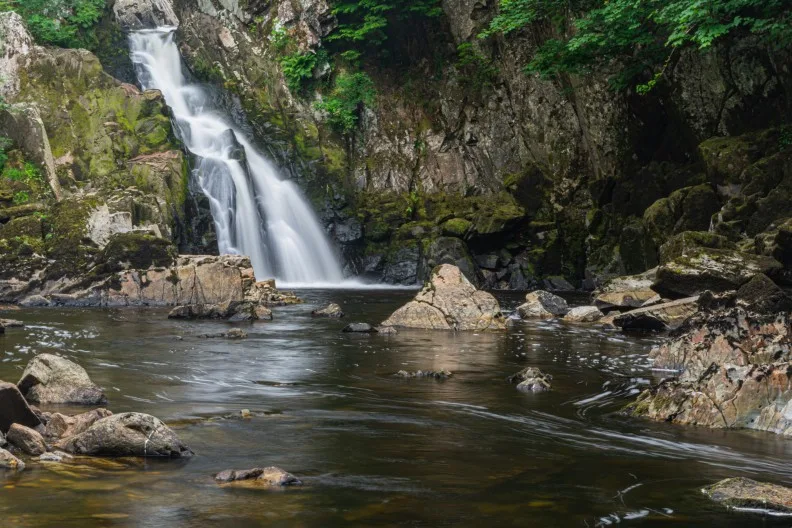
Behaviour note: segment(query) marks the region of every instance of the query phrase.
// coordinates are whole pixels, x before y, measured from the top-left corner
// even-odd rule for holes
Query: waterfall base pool
[[[20,474],[0,470],[2,526],[145,526],[443,526],[787,526],[789,519],[729,511],[702,496],[701,487],[731,475],[792,485],[792,443],[765,433],[684,428],[629,419],[616,412],[653,377],[645,357],[655,337],[636,337],[555,322],[526,323],[502,333],[457,333],[406,331],[390,336],[343,334],[339,330],[350,321],[378,322],[414,294],[400,291],[303,291],[306,304],[275,309],[275,321],[241,325],[250,336],[243,340],[204,339],[200,334],[222,331],[227,323],[169,321],[164,309],[26,309],[2,314],[25,321],[28,327],[0,334],[0,379],[16,382],[34,352],[57,351],[80,363],[108,394],[112,412],[136,410],[156,415],[169,423],[197,455],[185,461],[138,459],[79,460],[72,464],[30,463]],[[304,487],[274,491],[221,488],[211,478],[221,470],[277,465],[303,479]],[[529,364],[553,375],[553,391],[541,394],[522,394],[504,379]],[[455,374],[447,381],[395,378],[393,374],[401,370],[448,369]],[[310,310],[331,300],[341,304],[348,316],[341,320],[311,318]],[[504,307],[514,307],[518,296],[500,296]],[[253,412],[249,419],[240,418],[242,408]]]

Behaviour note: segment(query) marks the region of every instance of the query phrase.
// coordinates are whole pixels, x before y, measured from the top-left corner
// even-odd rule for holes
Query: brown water
[[[683,428],[628,419],[615,412],[652,377],[645,356],[655,340],[552,322],[525,323],[505,333],[456,333],[404,331],[394,336],[343,335],[338,331],[351,320],[379,321],[414,294],[396,291],[302,291],[305,305],[275,309],[275,321],[243,325],[250,337],[241,341],[199,338],[199,334],[227,330],[227,323],[168,321],[164,310],[33,309],[5,314],[29,322],[27,329],[10,329],[0,339],[0,379],[15,381],[33,353],[56,350],[79,362],[107,392],[113,412],[134,410],[154,414],[172,425],[197,454],[187,461],[140,460],[70,465],[31,462],[21,474],[1,473],[0,525],[5,526],[396,526],[736,526],[790,526],[790,519],[727,511],[709,502],[699,491],[702,486],[725,477],[742,475],[792,485],[791,443],[774,435]],[[304,488],[276,491],[219,488],[211,478],[218,470],[278,465],[305,480]],[[554,375],[553,392],[537,395],[520,393],[504,378],[530,364]],[[445,369],[455,372],[449,381],[393,378],[396,370]],[[311,319],[310,310],[330,299],[341,303],[349,316],[342,320]],[[243,409],[259,413],[251,419],[221,418]],[[519,297],[502,297],[504,308],[513,308]]]

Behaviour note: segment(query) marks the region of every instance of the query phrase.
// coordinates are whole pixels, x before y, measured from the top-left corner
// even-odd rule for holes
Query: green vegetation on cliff
[[[500,11],[482,37],[498,33],[509,33],[538,22],[553,23],[558,36],[541,44],[525,71],[550,76],[562,73],[586,74],[596,69],[618,64],[618,72],[610,78],[614,87],[621,88],[631,85],[637,80],[645,82],[637,88],[642,92],[649,91],[659,79],[679,48],[688,47],[700,50],[708,48],[725,36],[738,33],[757,35],[765,45],[779,49],[792,44],[792,4],[786,0],[568,0],[500,0]],[[578,17],[572,15],[582,11],[586,13]]]
[[[23,17],[33,37],[38,43],[75,48],[95,48],[96,36],[93,31],[94,26],[99,22],[106,5],[106,0],[0,0],[0,10],[14,10]]]

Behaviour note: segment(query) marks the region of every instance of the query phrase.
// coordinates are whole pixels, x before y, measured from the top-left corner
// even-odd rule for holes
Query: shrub
[[[337,76],[333,90],[324,100],[316,103],[315,108],[326,113],[328,123],[339,132],[350,135],[355,129],[359,119],[360,113],[365,106],[373,107],[376,97],[376,90],[373,82],[367,74],[360,72],[355,73],[342,73]]]
[[[96,39],[93,28],[101,17],[106,4],[106,0],[7,0],[0,3],[0,9],[7,10],[11,9],[19,13],[25,21],[34,39],[40,44],[47,44],[65,47],[80,48],[95,48]]]

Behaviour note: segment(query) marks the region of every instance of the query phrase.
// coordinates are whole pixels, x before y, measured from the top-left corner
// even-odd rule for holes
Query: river
[[[4,526],[337,526],[353,524],[368,526],[759,526],[788,525],[790,520],[728,511],[704,498],[699,488],[722,478],[738,475],[792,485],[792,467],[783,463],[792,453],[789,442],[770,434],[677,427],[625,418],[617,411],[653,378],[645,357],[657,337],[633,336],[557,322],[524,323],[503,333],[459,333],[404,331],[392,336],[341,334],[340,329],[350,321],[378,322],[415,293],[408,291],[299,291],[306,304],[275,309],[275,321],[243,324],[250,337],[237,341],[201,338],[199,334],[223,331],[227,323],[169,321],[165,309],[27,309],[2,314],[27,322],[26,329],[9,329],[0,339],[0,379],[16,382],[34,352],[57,351],[80,363],[108,394],[112,412],[139,411],[154,414],[169,423],[197,455],[187,460],[101,460],[63,464],[31,462],[20,474],[5,473],[0,508]],[[219,471],[277,464],[304,480],[305,486],[278,491],[220,488],[211,477]],[[553,375],[553,391],[541,394],[521,394],[504,379],[529,364]],[[455,373],[448,381],[395,378],[397,370],[444,369]],[[313,319],[310,310],[331,300],[341,303],[348,315],[343,320]],[[518,303],[520,296],[503,294],[498,298],[508,311]],[[253,417],[242,420],[240,410],[249,408]]]

